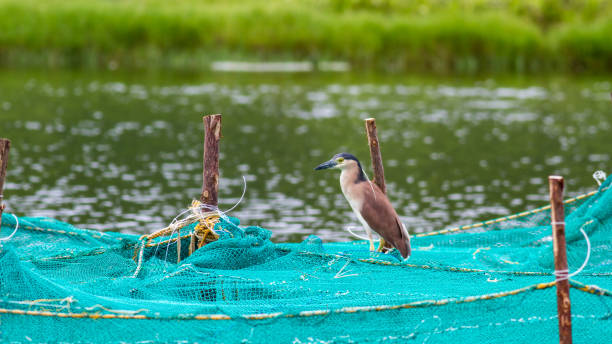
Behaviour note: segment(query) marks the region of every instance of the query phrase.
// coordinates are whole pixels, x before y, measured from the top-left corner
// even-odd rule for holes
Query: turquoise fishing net
[[[414,236],[412,257],[404,263],[396,250],[387,254],[368,252],[368,242],[324,243],[314,235],[299,243],[274,243],[270,241],[272,233],[264,228],[241,226],[237,218],[224,218],[214,227],[220,238],[177,262],[176,235],[156,238],[144,248],[139,270],[137,256],[142,243],[137,235],[81,229],[50,218],[17,217],[3,213],[0,238],[8,238],[19,223],[18,230],[0,246],[0,341],[22,343],[190,343],[195,342],[228,343],[374,343],[383,342],[448,343],[520,343],[553,342],[558,340],[558,328],[550,211],[544,208],[459,228]],[[595,193],[566,201],[566,232],[570,274],[584,263],[590,243],[590,257],[583,270],[571,278],[573,337],[576,343],[605,343],[612,336],[612,197],[610,177]],[[182,258],[187,255],[189,242],[184,238],[181,243]]]

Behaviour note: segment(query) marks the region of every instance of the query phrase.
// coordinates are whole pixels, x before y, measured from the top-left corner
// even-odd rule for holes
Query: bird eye
[[[340,157],[335,160],[339,163],[340,163],[344,162],[344,158]]]

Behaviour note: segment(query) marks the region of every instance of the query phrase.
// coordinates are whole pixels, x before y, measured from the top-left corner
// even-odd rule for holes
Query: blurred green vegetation
[[[154,67],[207,68],[211,61],[219,59],[259,60],[301,59],[318,60],[343,60],[351,62],[355,68],[371,68],[395,71],[410,70],[425,70],[437,72],[531,72],[535,71],[612,72],[612,0],[606,0],[460,0],[456,1],[430,0],[403,1],[399,0],[224,0],[187,0],[171,1],[149,0],[74,0],[68,1],[0,0],[0,64],[7,66],[24,65],[150,68]]]

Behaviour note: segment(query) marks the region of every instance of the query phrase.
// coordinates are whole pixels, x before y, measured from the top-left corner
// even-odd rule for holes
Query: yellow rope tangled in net
[[[203,211],[202,203],[194,199],[187,211],[189,215],[183,219],[177,221],[176,219],[168,226],[153,233],[141,236],[138,240],[142,243],[135,248],[133,259],[138,262],[138,267],[135,273],[135,277],[138,274],[142,261],[143,252],[145,247],[158,246],[162,244],[169,244],[175,241],[177,242],[177,262],[181,262],[181,245],[182,239],[190,237],[189,255],[199,248],[211,242],[218,240],[219,236],[214,230],[215,225],[219,222],[220,215],[218,211]],[[181,235],[181,229],[197,222],[197,224],[192,232],[184,236]],[[167,240],[152,242],[152,240],[162,236],[171,236]],[[172,239],[172,236],[176,231],[177,237]]]
[[[216,241],[220,236],[214,232],[214,228],[215,224],[219,222],[219,215],[211,215],[199,221],[198,225],[194,228],[194,232],[192,234],[192,241],[194,246],[197,240],[197,247],[199,248],[211,242]]]

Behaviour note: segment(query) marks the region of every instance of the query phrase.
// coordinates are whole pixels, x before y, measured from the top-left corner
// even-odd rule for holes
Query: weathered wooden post
[[[3,138],[0,141],[0,227],[2,221],[1,219],[5,206],[3,202],[3,197],[4,183],[5,179],[9,153],[11,141]]]
[[[219,143],[221,136],[221,114],[203,116],[205,134],[203,160],[203,178],[202,191],[200,201],[211,210],[217,209],[218,203],[219,169]]]
[[[379,142],[377,135],[376,123],[374,118],[365,119],[365,124],[369,147],[370,149],[371,160],[374,173],[374,177],[373,182],[380,188],[382,192],[386,194],[386,186],[384,178],[384,171],[381,154]]]
[[[562,176],[549,176],[549,183],[551,206],[551,214],[553,238],[553,244],[557,294],[557,304],[560,344],[568,344],[572,343],[571,315],[571,305],[569,291],[568,267],[566,247],[564,213],[563,197],[564,181]]]

